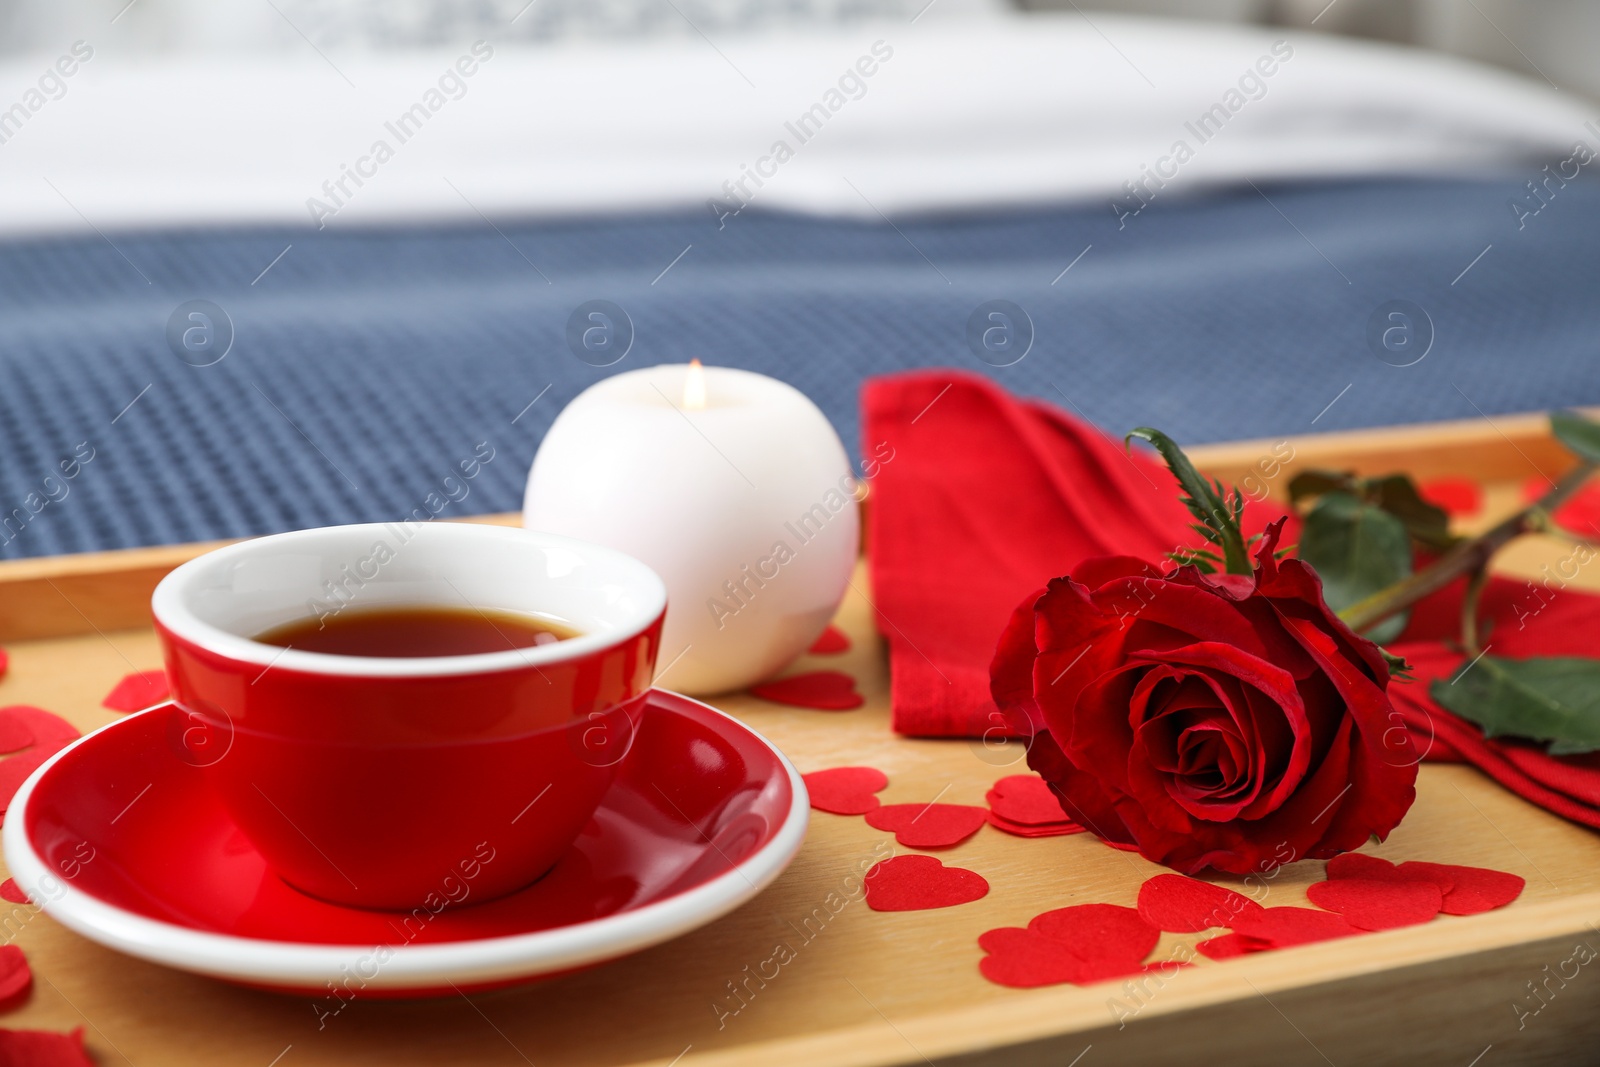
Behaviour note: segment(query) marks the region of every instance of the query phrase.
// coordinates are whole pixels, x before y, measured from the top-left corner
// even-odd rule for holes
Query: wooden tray
[[[1600,944],[1600,836],[1527,805],[1469,767],[1424,765],[1413,811],[1377,855],[1487,865],[1524,875],[1526,893],[1506,910],[1220,963],[1204,961],[1164,981],[1019,991],[993,986],[978,974],[977,935],[994,926],[1021,925],[1043,909],[1090,901],[1133,904],[1139,884],[1162,868],[1082,836],[1025,841],[988,828],[944,857],[986,875],[994,889],[980,902],[941,911],[879,914],[848,895],[846,880],[890,838],[855,818],[819,814],[795,865],[763,895],[723,921],[628,959],[532,987],[428,1002],[355,1002],[321,1028],[311,1001],[251,991],[126,958],[73,935],[30,906],[14,907],[4,925],[34,965],[35,991],[0,1026],[62,1030],[82,1026],[103,1065],[524,1064],[1009,1064],[1358,1064],[1392,1062],[1479,1065],[1585,1062],[1600,1034],[1600,963],[1565,981],[1550,976],[1582,945]],[[175,547],[0,563],[0,640],[13,655],[0,703],[38,703],[90,730],[114,718],[99,702],[125,672],[161,665],[146,611],[150,589],[166,570],[210,546]],[[892,780],[884,802],[941,800],[979,805],[994,779],[1024,770],[1020,747],[899,739],[888,730],[886,662],[867,603],[852,593],[837,620],[855,643],[848,655],[802,660],[795,669],[831,667],[852,672],[869,701],[860,712],[833,714],[783,708],[741,695],[715,701],[777,742],[803,771],[858,762],[883,768]],[[1545,435],[1542,418],[1523,418],[1291,439],[1295,460],[1269,479],[1258,465],[1277,441],[1196,449],[1201,466],[1240,482],[1250,473],[1277,494],[1295,470],[1331,464],[1373,472],[1406,467],[1425,477],[1463,473],[1491,480],[1486,516],[1511,508],[1524,478],[1557,475],[1570,461]],[[1309,861],[1283,869],[1270,892],[1270,904],[1300,905],[1323,865]],[[1532,539],[1503,557],[1505,570],[1531,575],[1560,548]],[[784,943],[795,955],[772,981],[745,980]],[[1200,938],[1164,935],[1157,959]]]

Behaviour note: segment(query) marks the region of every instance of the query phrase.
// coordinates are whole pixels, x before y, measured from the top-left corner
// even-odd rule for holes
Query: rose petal
[[[925,910],[955,906],[980,899],[989,893],[989,883],[975,872],[957,867],[947,867],[934,856],[903,855],[879,862],[868,871],[864,880],[866,902],[871,909],[878,911],[904,911]]]
[[[28,989],[32,981],[31,971],[22,950],[13,944],[0,946],[0,1002],[8,1001],[20,995]]]
[[[1510,873],[1491,869],[1416,861],[1407,861],[1398,867],[1403,874],[1424,876],[1436,884],[1447,879],[1451,886],[1443,894],[1442,912],[1452,915],[1472,915],[1502,907],[1517,899],[1525,887],[1525,879]]]
[[[851,648],[851,642],[848,636],[836,627],[830,624],[826,627],[822,633],[809,648],[809,653],[815,655],[827,655],[843,653]]]
[[[1324,911],[1294,907],[1265,908],[1260,914],[1242,915],[1234,921],[1234,932],[1250,940],[1275,948],[1295,946],[1354,935],[1361,932],[1351,925],[1340,915]]]
[[[7,877],[0,885],[0,898],[13,903],[22,904],[29,903],[29,899],[12,878]]]
[[[1161,932],[1143,919],[1137,909],[1097,903],[1071,906],[1042,913],[1029,922],[1029,930],[1066,943],[1084,961],[1124,962],[1131,965],[1141,962],[1155,948]]]
[[[992,810],[988,816],[988,822],[997,829],[1014,836],[1026,838],[1037,838],[1072,835],[1085,832],[1086,828],[1070,820],[1056,823],[1035,825],[1016,823],[997,815]]]
[[[1224,960],[1269,950],[1271,946],[1235,933],[1230,933],[1197,943],[1195,949],[1203,955],[1214,960]]]
[[[841,815],[859,815],[875,810],[881,805],[875,794],[888,785],[886,774],[876,768],[853,766],[827,769],[803,775],[812,808]]]
[[[803,673],[752,686],[748,690],[750,694],[773,703],[824,710],[850,710],[861,706],[865,699],[856,691],[853,676],[836,671],[826,670]]]
[[[0,1029],[0,1064],[12,1064],[29,1067],[95,1067],[84,1048],[84,1029],[80,1027],[67,1034],[45,1031]]]
[[[131,712],[142,710],[166,700],[170,694],[169,685],[164,670],[157,669],[129,674],[122,678],[103,701],[103,706],[116,711]]]
[[[876,829],[894,832],[899,843],[908,847],[923,849],[949,847],[957,844],[976,833],[987,820],[987,809],[973,806],[931,803],[887,805],[866,813],[866,822]]]
[[[1259,914],[1265,910],[1259,903],[1223,887],[1177,874],[1163,874],[1149,879],[1141,887],[1138,898],[1138,912],[1145,921],[1162,930],[1179,933],[1191,933],[1219,927],[1232,927],[1239,916]]]
[[[1059,800],[1044,780],[1035,775],[1011,775],[998,780],[986,795],[990,811],[1008,822],[1042,826],[1072,821],[1063,809]]]
[[[1440,913],[1443,897],[1436,885],[1426,881],[1412,880],[1342,878],[1313,884],[1306,889],[1308,899],[1319,907],[1341,915],[1352,926],[1362,930],[1374,931],[1392,929],[1429,922]]]

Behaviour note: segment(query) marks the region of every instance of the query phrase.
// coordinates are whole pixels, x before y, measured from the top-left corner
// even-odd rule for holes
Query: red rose
[[[990,671],[996,704],[1033,736],[1028,763],[1051,785],[1070,815],[1112,844],[1134,847],[1147,858],[1190,874],[1208,867],[1231,873],[1264,871],[1295,859],[1332,857],[1391,831],[1414,801],[1417,756],[1387,697],[1388,665],[1378,646],[1352,632],[1325,606],[1317,573],[1302,561],[1273,559],[1282,521],[1268,528],[1257,549],[1254,576],[1205,575],[1192,566],[1161,570],[1129,556],[1091,559],[1020,604],[1001,638]]]

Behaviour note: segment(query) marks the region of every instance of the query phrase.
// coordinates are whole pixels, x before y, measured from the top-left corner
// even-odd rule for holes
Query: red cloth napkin
[[[1091,556],[1129,554],[1153,560],[1195,540],[1171,478],[1159,463],[1044,403],[1018,400],[982,377],[951,371],[927,371],[869,379],[862,390],[864,454],[893,456],[875,474],[868,546],[879,626],[890,646],[893,729],[917,736],[978,736],[1006,729],[989,695],[989,664],[998,635],[1022,597]]]
[[[1091,556],[1123,553],[1153,560],[1196,541],[1170,475],[1145,453],[1126,453],[1120,441],[1042,402],[1016,399],[986,379],[956,371],[923,371],[872,379],[862,388],[864,454],[883,458],[875,475],[868,547],[878,625],[890,648],[893,728],[904,735],[939,737],[1005,736],[1008,731],[988,692],[988,669],[998,635],[1021,598]],[[1528,743],[1484,738],[1480,729],[1441,709],[1427,694],[1430,680],[1453,677],[1466,658],[1445,644],[1457,635],[1462,582],[1418,605],[1405,634],[1391,649],[1413,662],[1416,681],[1389,688],[1396,708],[1430,760],[1466,760],[1530,801],[1575,821],[1600,828],[1600,756],[1552,757]],[[1532,589],[1527,583],[1496,578],[1485,591],[1482,606],[1490,627],[1486,639],[1495,655],[1594,655],[1600,628],[1600,596]],[[1267,508],[1246,508],[1246,528],[1253,533],[1276,516]]]

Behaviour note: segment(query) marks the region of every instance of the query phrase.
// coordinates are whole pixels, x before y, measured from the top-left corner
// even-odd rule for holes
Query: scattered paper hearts
[[[1178,933],[1192,933],[1214,928],[1231,928],[1241,915],[1259,915],[1265,910],[1260,904],[1226,888],[1182,875],[1166,874],[1147,879],[1138,895],[1138,913],[1149,924],[1161,930]]]
[[[1417,861],[1408,861],[1399,865],[1400,872],[1426,878],[1438,884],[1448,879],[1451,887],[1443,890],[1442,911],[1446,914],[1461,916],[1477,914],[1506,906],[1519,897],[1527,882],[1520,876],[1491,869]]]
[[[825,670],[799,674],[751,686],[748,692],[764,700],[786,705],[824,710],[850,710],[861,706],[865,699],[856,691],[854,679],[849,675],[837,671]]]
[[[1077,824],[1063,809],[1058,798],[1043,779],[1034,774],[1007,776],[997,781],[986,795],[991,813],[1005,821],[1026,826],[1050,826],[1066,823]]]
[[[1407,861],[1397,866],[1384,859],[1356,853],[1345,853],[1329,861],[1327,868],[1328,881],[1365,880],[1397,884],[1421,882],[1435,886],[1441,894],[1441,912],[1453,915],[1474,915],[1508,905],[1520,896],[1526,880],[1514,874],[1483,868],[1418,861]]]
[[[986,823],[987,809],[972,806],[932,803],[887,805],[865,813],[867,823],[876,829],[895,832],[897,842],[909,848],[929,849],[955,846],[977,832]]]
[[[1340,915],[1308,908],[1290,907],[1263,908],[1261,914],[1242,915],[1232,923],[1234,932],[1256,949],[1289,947],[1349,936],[1362,932],[1351,925]]]
[[[0,753],[13,753],[32,745],[75,740],[80,736],[79,731],[69,722],[46,710],[27,705],[0,706]]]
[[[980,899],[989,893],[989,884],[981,875],[963,868],[946,866],[934,856],[904,855],[879,862],[868,871],[864,879],[866,903],[875,911],[904,911],[927,910],[955,906]]]
[[[1340,879],[1315,883],[1307,888],[1308,899],[1319,907],[1342,916],[1351,926],[1368,931],[1393,929],[1429,922],[1440,913],[1443,895],[1435,884],[1424,881],[1357,879]]]
[[[7,944],[0,947],[0,1004],[10,1001],[24,993],[31,986],[32,975],[24,953],[15,945]]]
[[[988,816],[988,822],[997,829],[1014,836],[1025,838],[1039,838],[1075,834],[1085,832],[1083,827],[1071,822],[1054,823],[1043,825],[1030,825],[1012,822],[996,815],[991,811]]]
[[[840,815],[861,815],[880,808],[879,798],[875,795],[889,784],[886,775],[876,768],[851,766],[827,769],[803,775],[812,808]]]
[[[1012,927],[989,930],[979,937],[979,946],[988,954],[980,963],[980,971],[993,982],[1011,987],[1026,988],[1068,982],[1081,985],[1153,970],[1177,967],[1179,963],[1144,964],[1159,939],[1159,931],[1145,922],[1134,909],[1104,904],[1088,904],[1052,910],[1036,916],[1025,929]]]
[[[814,655],[826,655],[839,654],[849,650],[852,644],[848,636],[842,631],[830,624],[810,647],[808,651]]]
[[[131,712],[142,710],[166,700],[170,694],[169,686],[164,670],[157,669],[129,674],[123,677],[103,701],[103,706],[116,711]]]
[[[42,709],[26,705],[13,705],[0,709],[0,751],[17,753],[0,761],[0,822],[16,791],[31,773],[62,748],[80,736],[76,728],[62,718]]]
[[[0,885],[0,898],[13,903],[22,904],[30,903],[28,898],[12,878],[6,878]]]
[[[1483,504],[1483,487],[1475,480],[1459,477],[1442,477],[1421,483],[1418,487],[1419,493],[1425,501],[1443,509],[1452,516],[1472,516],[1481,511]]]
[[[84,1048],[84,1029],[80,1027],[66,1034],[47,1031],[13,1030],[0,1028],[0,1065],[25,1065],[29,1067],[95,1067]]]

